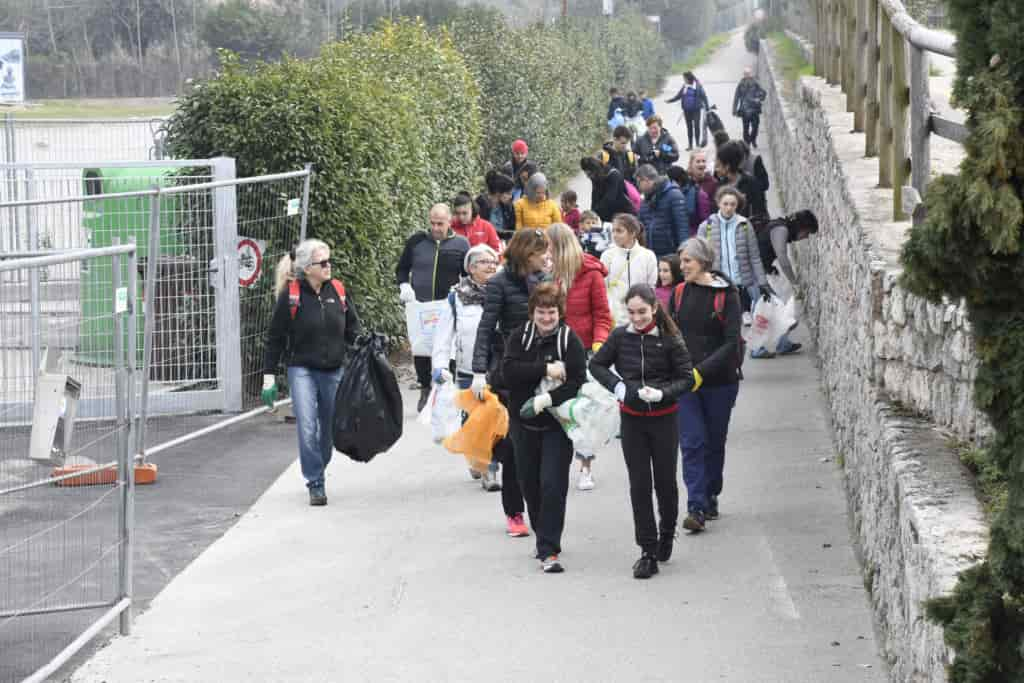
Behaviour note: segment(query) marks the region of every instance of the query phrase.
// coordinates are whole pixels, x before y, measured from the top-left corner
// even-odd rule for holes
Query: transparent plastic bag
[[[440,443],[460,429],[462,425],[462,413],[456,402],[456,396],[458,391],[453,382],[447,382],[443,384],[433,386],[425,406],[417,418],[417,422],[422,425],[431,427],[432,438],[435,443]]]
[[[791,284],[785,276],[780,273],[776,274],[769,273],[767,276],[768,283],[774,291],[777,296],[784,302],[789,302],[793,297],[793,289]]]
[[[577,452],[590,457],[614,439],[620,429],[620,411],[618,402],[614,395],[594,380],[584,383],[576,397],[558,406],[547,409],[558,419]]]
[[[776,351],[777,344],[782,335],[792,328],[796,322],[794,297],[784,303],[776,296],[772,296],[768,302],[759,298],[752,313],[752,323],[746,337],[748,347],[752,350],[763,348],[772,353]]]

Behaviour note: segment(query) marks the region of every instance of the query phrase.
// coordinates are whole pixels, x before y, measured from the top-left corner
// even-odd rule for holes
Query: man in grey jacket
[[[744,71],[744,76],[737,86],[734,96],[733,109],[733,115],[743,118],[743,140],[756,149],[760,117],[764,100],[766,96],[766,92],[755,79],[751,68],[747,67]]]

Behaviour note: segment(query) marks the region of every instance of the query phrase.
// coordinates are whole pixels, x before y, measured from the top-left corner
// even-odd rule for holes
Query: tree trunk
[[[143,57],[142,40],[141,27],[142,23],[141,12],[141,0],[136,0],[136,20],[137,54],[140,76],[143,72],[144,68]]]
[[[177,81],[174,92],[178,92],[184,79],[181,50],[177,27],[176,16],[176,4],[175,0],[169,0],[172,28],[172,33],[174,44],[177,68]]]

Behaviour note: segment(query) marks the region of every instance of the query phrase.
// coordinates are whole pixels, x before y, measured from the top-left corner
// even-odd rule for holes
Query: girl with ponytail
[[[677,480],[678,426],[676,414],[680,396],[699,387],[699,376],[694,374],[689,353],[677,326],[658,302],[654,289],[649,284],[636,284],[627,291],[625,301],[630,323],[615,329],[590,362],[590,371],[595,379],[617,396],[621,412],[621,442],[629,479],[636,540],[643,554],[633,567],[633,576],[638,579],[646,579],[658,573],[658,562],[667,562],[672,555],[679,505],[679,494]],[[656,522],[651,489],[657,495],[660,524]]]

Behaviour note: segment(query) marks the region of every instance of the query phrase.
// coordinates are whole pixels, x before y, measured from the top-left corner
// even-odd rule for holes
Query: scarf
[[[459,301],[465,306],[478,305],[483,305],[485,300],[485,286],[477,283],[469,276],[463,276],[454,289]]]

